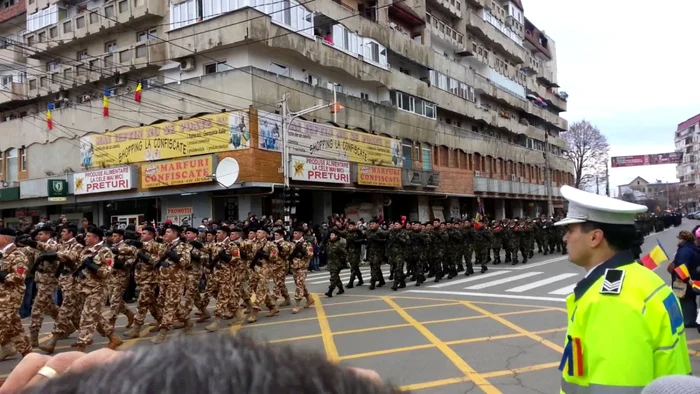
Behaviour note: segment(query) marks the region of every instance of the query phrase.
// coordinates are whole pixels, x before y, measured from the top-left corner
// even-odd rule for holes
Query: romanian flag
[[[692,280],[691,283],[692,287],[695,291],[700,292],[700,281],[696,280]]]
[[[652,249],[650,253],[642,257],[641,260],[642,264],[649,269],[653,270],[657,268],[661,263],[670,259],[661,245],[657,239],[657,245]]]
[[[105,87],[104,89],[103,106],[103,116],[108,118],[109,114],[109,98],[110,92],[109,88]]]
[[[581,339],[577,337],[573,338],[569,336],[559,367],[560,372],[566,370],[568,375],[580,377],[584,375],[584,366],[583,349]]]
[[[135,97],[134,98],[137,103],[140,103],[141,101],[142,93],[142,85],[141,81],[139,81],[136,87],[135,93]]]
[[[477,197],[477,209],[476,216],[475,218],[476,222],[480,222],[483,220],[483,216],[484,212],[483,205],[481,201],[480,197]]]
[[[686,265],[684,264],[679,266],[674,269],[674,272],[678,275],[679,279],[684,280],[690,277],[689,272],[689,271]]]
[[[48,103],[47,108],[46,116],[47,124],[48,129],[51,130],[53,129],[52,112],[52,111],[54,108],[54,104],[52,103]]]

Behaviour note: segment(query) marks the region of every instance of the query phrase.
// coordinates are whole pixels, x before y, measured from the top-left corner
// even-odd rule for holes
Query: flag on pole
[[[691,282],[692,288],[696,291],[700,292],[700,281],[698,280],[692,280]]]
[[[54,109],[54,105],[51,101],[49,104],[48,102],[46,115],[47,125],[48,129],[51,130],[53,129],[52,114],[52,110]]]
[[[141,101],[141,97],[142,85],[141,81],[139,81],[136,87],[135,93],[135,97],[134,98],[137,103],[140,103]]]
[[[660,264],[669,259],[669,258],[659,241],[657,239],[657,245],[650,252],[650,253],[644,256],[640,259],[643,265],[649,269],[652,270],[656,269]]]
[[[481,222],[483,218],[484,211],[483,209],[483,205],[481,200],[480,197],[477,197],[477,205],[476,222]]]
[[[688,267],[684,264],[679,266],[674,269],[674,272],[678,275],[679,279],[684,280],[690,277]]]
[[[104,89],[103,106],[103,116],[108,118],[109,114],[109,98],[110,92],[109,88],[105,87]]]

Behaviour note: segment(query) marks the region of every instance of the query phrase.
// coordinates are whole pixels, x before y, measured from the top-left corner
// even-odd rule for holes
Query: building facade
[[[264,2],[259,0],[139,0],[95,1],[15,0],[0,17],[5,43],[0,59],[4,101],[0,96],[1,167],[0,212],[8,224],[22,216],[59,215],[86,217],[95,222],[185,219],[197,223],[203,218],[245,219],[249,213],[281,216],[283,178],[281,100],[285,94],[290,111],[300,111],[335,99],[344,107],[334,115],[326,107],[295,118],[288,126],[290,184],[301,191],[298,217],[319,223],[335,212],[357,217],[408,215],[413,221],[475,214],[479,201],[490,217],[512,217],[547,212],[548,194],[557,209],[564,206],[557,186],[573,183],[572,167],[564,157],[568,145],[560,135],[569,125],[560,114],[566,110],[567,93],[558,91],[555,42],[526,18],[521,1],[451,0],[329,0]],[[240,168],[235,184],[226,189],[211,177],[219,160],[234,157]]]
[[[700,152],[700,114],[699,114],[679,124],[675,133],[674,139],[676,151],[683,153],[682,162],[676,166],[676,176],[684,187],[693,187],[700,182],[700,162],[696,159],[698,150]]]

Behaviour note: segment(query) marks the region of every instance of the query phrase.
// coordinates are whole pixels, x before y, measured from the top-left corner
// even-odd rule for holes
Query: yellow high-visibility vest
[[[631,251],[623,251],[597,267],[584,279],[578,283],[573,293],[567,299],[568,330],[565,340],[565,350],[559,367],[562,373],[561,394],[638,394],[645,386],[658,377],[669,375],[686,375],[692,372],[686,340],[683,317],[679,301],[671,289],[657,274],[634,261]]]

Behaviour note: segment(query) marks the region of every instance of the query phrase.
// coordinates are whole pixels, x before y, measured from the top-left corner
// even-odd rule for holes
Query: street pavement
[[[563,348],[566,319],[565,299],[585,273],[569,262],[566,256],[538,254],[526,264],[489,266],[488,273],[462,276],[435,284],[430,280],[419,287],[409,281],[407,288],[393,291],[387,286],[370,291],[367,284],[347,290],[344,295],[327,298],[328,275],[326,271],[310,273],[307,282],[317,304],[294,315],[290,307],[281,308],[280,315],[267,319],[262,313],[257,323],[227,326],[220,331],[238,335],[249,335],[261,341],[322,352],[331,360],[347,365],[375,370],[386,380],[406,390],[418,393],[453,394],[471,392],[526,394],[533,393],[558,393],[560,373],[557,369]],[[676,249],[676,236],[680,230],[693,228],[699,221],[684,219],[683,225],[647,236],[642,249],[646,253],[660,242],[672,259]],[[694,371],[700,371],[700,333],[690,328],[687,333]],[[121,350],[139,346],[152,346],[149,340],[153,335],[147,327],[142,338],[126,341]],[[8,374],[17,363],[17,359],[0,362],[0,374]],[[47,341],[53,322],[46,316],[40,341]],[[95,343],[88,350],[104,347],[107,341],[95,332]],[[68,351],[73,340],[60,341],[56,351]],[[123,335],[125,320],[122,316],[117,323],[117,334]],[[207,335],[204,323],[197,325],[194,335]],[[671,282],[663,264],[656,272]],[[290,275],[286,283],[293,295],[294,284]],[[349,269],[341,273],[342,281],[347,284]],[[368,284],[369,266],[361,269]],[[174,330],[170,335],[181,335],[181,330]],[[388,278],[388,266],[382,269]]]

